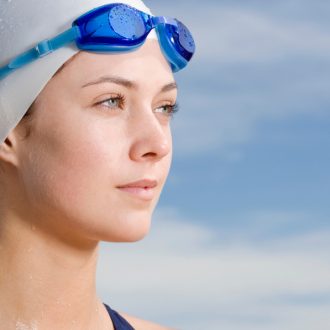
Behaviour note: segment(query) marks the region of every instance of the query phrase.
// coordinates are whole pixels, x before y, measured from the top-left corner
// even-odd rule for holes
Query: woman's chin
[[[126,219],[119,225],[114,228],[105,229],[101,234],[100,240],[107,242],[136,242],[141,240],[149,233],[151,225],[151,216],[145,216],[142,218],[137,217],[133,219]]]
[[[115,236],[112,234],[108,236],[105,236],[101,237],[100,241],[109,242],[114,242],[131,243],[139,241],[146,237],[146,235],[150,232],[148,231],[138,231],[140,232],[136,232],[132,233],[133,232],[127,233],[119,234]]]

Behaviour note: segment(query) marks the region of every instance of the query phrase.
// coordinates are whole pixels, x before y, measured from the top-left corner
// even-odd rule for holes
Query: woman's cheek
[[[91,191],[96,172],[104,166],[105,154],[104,146],[99,143],[98,134],[94,133],[89,130],[78,129],[72,125],[71,130],[65,131],[64,126],[61,130],[48,131],[49,134],[40,137],[39,143],[35,143],[35,147],[29,157],[30,168],[25,172],[30,174],[25,178],[27,181],[26,186],[32,189],[31,194],[36,200],[43,201],[47,204],[53,204],[65,206],[65,203],[72,206],[81,204],[81,197]]]

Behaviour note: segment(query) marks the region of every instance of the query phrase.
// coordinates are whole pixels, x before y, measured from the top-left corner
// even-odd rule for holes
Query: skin
[[[117,242],[133,242],[142,239],[149,231],[152,213],[156,205],[169,171],[172,154],[172,139],[167,105],[176,103],[177,92],[171,70],[160,49],[157,40],[147,40],[145,44],[136,51],[124,54],[110,55],[81,52],[50,80],[36,100],[30,134],[24,139],[25,125],[19,124],[0,146],[1,182],[3,193],[0,209],[0,323],[4,329],[29,329],[34,330],[77,329],[114,329],[109,317],[96,293],[95,276],[100,241]],[[118,186],[146,178],[158,181],[151,200],[143,200],[127,192],[120,190]],[[138,330],[159,330],[167,328],[119,312]],[[122,105],[117,99],[120,93],[126,99]],[[99,103],[111,97],[111,101]]]

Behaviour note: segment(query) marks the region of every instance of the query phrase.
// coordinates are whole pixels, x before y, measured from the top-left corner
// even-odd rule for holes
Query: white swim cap
[[[150,11],[141,0],[122,0],[118,1],[96,0],[0,0],[0,67],[4,66],[13,58],[36,45],[42,40],[51,38],[71,27],[72,23],[77,17],[94,8],[111,3],[125,3],[151,15]],[[73,44],[60,48],[53,53],[29,64],[15,71],[0,81],[0,144],[4,141],[10,131],[17,125],[40,92],[58,69],[71,57],[80,50]],[[157,38],[156,34],[153,29],[147,38]]]

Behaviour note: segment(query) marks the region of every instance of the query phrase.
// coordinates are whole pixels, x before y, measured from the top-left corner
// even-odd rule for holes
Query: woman
[[[170,120],[176,109],[177,88],[172,74],[186,65],[194,51],[194,44],[188,30],[179,22],[169,18],[154,17],[140,0],[120,1],[126,4],[110,4],[106,1],[57,0],[1,1],[0,110],[0,306],[0,329],[142,329],[167,329],[158,325],[113,310],[96,296],[95,277],[99,241],[118,242],[132,242],[142,239],[148,232],[152,214],[166,179],[170,166],[172,152]]]

